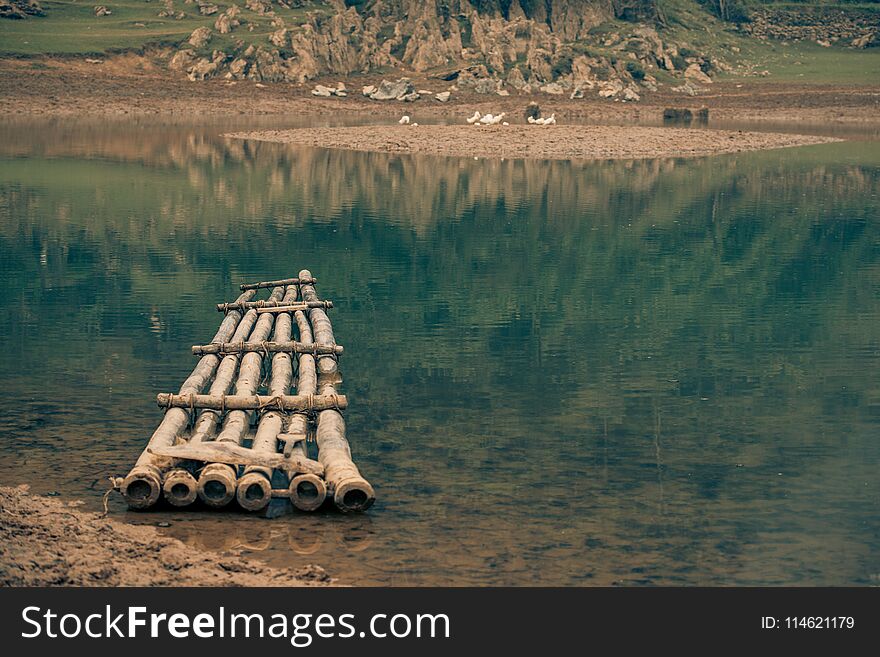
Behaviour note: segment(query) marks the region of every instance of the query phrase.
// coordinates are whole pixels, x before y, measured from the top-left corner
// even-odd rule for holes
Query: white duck
[[[531,124],[536,124],[537,122],[537,121],[534,116],[529,116],[527,119],[528,123]]]
[[[494,116],[492,123],[493,125],[501,123],[501,122],[506,114],[507,113],[503,112],[498,115]]]
[[[557,123],[555,117],[555,113],[554,113],[549,117],[544,120],[544,125],[554,125]]]
[[[479,111],[475,111],[474,115],[466,119],[467,123],[471,124],[475,124],[476,122],[480,120],[481,116]]]
[[[401,119],[397,122],[401,125],[406,125],[410,123],[410,118],[407,114],[401,117]]]
[[[480,118],[480,123],[484,125],[491,125],[494,120],[494,116],[490,113],[486,113],[488,114],[483,115],[481,119]]]

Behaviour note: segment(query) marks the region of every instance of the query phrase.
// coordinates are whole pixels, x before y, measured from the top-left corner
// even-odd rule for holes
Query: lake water
[[[872,137],[841,144],[701,159],[590,163],[448,159],[330,151],[227,140],[219,133],[261,122],[196,125],[144,122],[6,122],[0,129],[0,332],[3,336],[0,483],[29,485],[99,509],[108,476],[126,473],[161,417],[153,395],[177,389],[194,364],[188,347],[211,339],[220,318],[212,304],[234,298],[239,282],[285,277],[307,267],[319,278],[318,293],[335,301],[334,328],[346,352],[341,362],[354,457],[377,490],[378,502],[366,515],[293,514],[270,520],[232,512],[187,511],[127,512],[117,496],[112,515],[135,523],[171,522],[164,532],[197,549],[238,549],[279,566],[319,563],[344,583],[408,585],[878,584],[880,576],[880,146]]]

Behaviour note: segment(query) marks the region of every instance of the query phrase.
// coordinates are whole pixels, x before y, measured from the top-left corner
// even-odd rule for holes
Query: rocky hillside
[[[244,7],[233,5],[217,13],[213,28],[198,28],[170,61],[171,68],[187,73],[194,81],[220,75],[228,78],[302,83],[326,75],[343,76],[396,69],[430,74],[449,82],[454,89],[469,89],[483,94],[538,91],[577,97],[589,93],[638,101],[640,93],[657,85],[652,71],[676,72],[694,84],[712,82],[708,75],[719,63],[665,41],[656,28],[663,21],[655,0],[370,0],[346,3],[336,0],[323,5],[323,11],[306,12],[302,20],[286,20],[283,9],[293,8],[288,0],[248,0]],[[253,22],[269,18],[273,29],[265,43],[234,42],[233,48],[221,47],[224,35],[236,35],[253,29]]]

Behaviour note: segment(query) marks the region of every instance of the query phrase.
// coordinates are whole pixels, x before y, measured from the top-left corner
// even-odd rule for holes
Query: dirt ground
[[[332,584],[333,579],[319,566],[307,566],[296,571],[273,569],[254,561],[244,559],[234,551],[219,554],[193,550],[177,540],[161,536],[154,527],[124,524],[96,513],[83,512],[76,509],[77,502],[66,503],[57,499],[29,494],[26,487],[0,487],[0,586],[319,586]]]
[[[457,156],[552,159],[621,159],[667,157],[689,157],[823,143],[837,140],[820,137],[774,133],[629,126],[624,129],[614,126],[563,126],[501,125],[483,126],[465,125],[404,125],[318,128],[232,133],[225,136],[320,147],[365,151]]]
[[[260,84],[248,81],[234,82],[221,79],[191,83],[183,74],[169,72],[151,56],[117,55],[92,64],[78,58],[0,59],[0,111],[3,115],[104,116],[133,114],[200,115],[269,114],[290,116],[300,114],[398,117],[405,112],[421,123],[466,116],[476,110],[520,116],[530,99],[539,102],[545,115],[555,111],[558,118],[596,121],[659,120],[665,107],[710,108],[710,120],[730,120],[809,123],[814,125],[876,123],[880,114],[880,88],[869,86],[800,84],[754,79],[717,82],[706,86],[705,94],[691,98],[665,89],[644,93],[641,102],[616,102],[595,97],[577,100],[547,94],[491,96],[456,91],[447,104],[428,99],[411,103],[367,100],[359,93],[362,85],[379,83],[381,76],[359,76],[344,80],[351,91],[346,98],[314,98],[309,92],[320,79],[302,86],[284,83]],[[415,86],[441,92],[451,84],[437,79],[413,77]],[[335,86],[337,78],[322,81]]]

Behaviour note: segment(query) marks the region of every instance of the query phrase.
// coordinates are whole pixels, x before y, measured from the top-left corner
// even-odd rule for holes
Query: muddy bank
[[[273,569],[256,562],[244,560],[234,551],[222,553],[198,552],[177,540],[161,536],[154,527],[129,525],[95,514],[77,510],[74,503],[66,503],[56,499],[29,494],[24,487],[0,487],[0,586],[316,586],[332,584],[332,580],[321,567],[307,566],[296,571]]]
[[[552,126],[512,125],[479,126],[466,124],[447,126],[377,126],[317,128],[229,133],[227,137],[320,147],[375,152],[439,155],[444,156],[525,159],[630,159],[665,157],[689,157],[825,143],[840,140],[824,137],[773,133],[675,128],[558,125]]]
[[[403,113],[412,114],[417,121],[460,119],[478,109],[482,112],[520,114],[530,100],[539,102],[546,115],[554,111],[560,119],[605,122],[660,120],[665,107],[710,108],[710,120],[849,125],[877,124],[880,110],[880,89],[871,85],[827,85],[746,80],[718,81],[697,97],[682,96],[666,87],[643,96],[641,103],[614,102],[598,98],[572,99],[540,93],[503,97],[456,91],[447,104],[425,99],[414,103],[366,100],[357,90],[345,98],[315,98],[310,92],[317,82],[335,86],[338,78],[319,79],[302,86],[284,83],[214,80],[195,83],[166,71],[150,58],[128,54],[88,61],[76,58],[0,59],[0,111],[5,116],[184,116],[189,117],[255,115],[291,116],[308,115],[340,122],[354,122],[370,116],[398,117]],[[352,89],[381,82],[381,76],[360,76],[345,80]],[[413,83],[419,88],[439,89],[438,80],[413,74]]]

